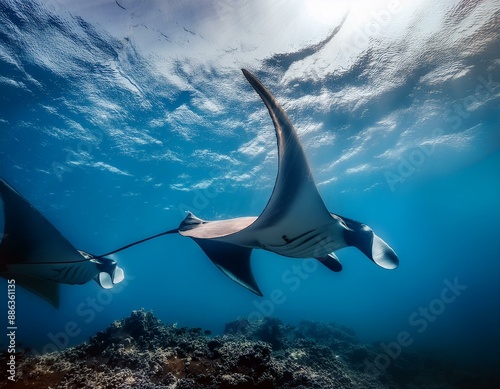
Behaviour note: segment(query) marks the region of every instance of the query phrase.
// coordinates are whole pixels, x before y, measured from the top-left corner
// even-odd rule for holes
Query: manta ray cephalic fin
[[[343,267],[338,258],[334,253],[331,253],[327,255],[327,256],[319,258],[320,257],[315,258],[319,261],[326,267],[334,272],[339,272],[341,271]]]

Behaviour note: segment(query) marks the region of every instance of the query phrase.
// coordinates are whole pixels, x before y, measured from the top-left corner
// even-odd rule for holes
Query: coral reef
[[[58,352],[39,356],[17,355],[18,366],[15,383],[3,378],[0,387],[33,388],[166,388],[184,389],[219,388],[305,388],[476,388],[499,387],[499,381],[487,380],[410,353],[402,353],[383,369],[369,367],[381,352],[376,346],[360,344],[352,330],[338,325],[305,321],[297,327],[287,326],[277,319],[269,318],[254,322],[239,320],[227,324],[224,335],[215,337],[200,328],[189,328],[163,325],[151,312],[133,311],[130,317],[114,322],[104,332],[100,332],[81,345]],[[4,354],[0,363],[5,363],[8,356]]]

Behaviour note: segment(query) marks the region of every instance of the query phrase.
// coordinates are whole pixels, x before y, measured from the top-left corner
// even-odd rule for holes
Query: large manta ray
[[[295,130],[286,114],[273,96],[253,74],[243,68],[243,73],[267,107],[275,128],[278,148],[278,173],[273,192],[266,207],[259,217],[243,217],[225,220],[213,221],[202,220],[189,212],[179,227],[125,246],[106,255],[111,254],[131,246],[162,235],[176,233],[193,239],[202,249],[215,265],[234,281],[258,295],[262,296],[251,269],[250,258],[252,249],[259,248],[292,258],[315,258],[331,270],[337,272],[341,270],[342,266],[334,252],[348,246],[353,246],[357,248],[376,264],[386,269],[395,269],[400,261],[392,248],[378,236],[365,224],[329,212],[317,190],[308,162]]]
[[[292,258],[315,258],[331,270],[340,271],[342,267],[334,252],[347,246],[354,246],[379,266],[391,270],[398,266],[399,260],[393,249],[372,231],[367,225],[329,212],[319,194],[304,152],[296,132],[285,112],[273,96],[253,74],[243,68],[244,75],[266,105],[274,125],[277,138],[278,152],[278,173],[273,192],[266,207],[259,217],[245,217],[216,221],[205,221],[189,212],[178,228],[179,234],[192,238],[203,250],[216,266],[232,279],[258,295],[262,295],[251,271],[250,258],[252,249],[259,248]]]
[[[0,193],[4,211],[4,226],[3,235],[0,244],[0,276],[9,279],[14,279],[16,284],[25,288],[45,299],[57,308],[59,304],[59,284],[83,284],[94,278],[104,288],[110,288],[124,279],[124,273],[114,260],[100,256],[96,257],[84,251],[78,250],[38,211],[11,186],[7,182],[0,178]]]

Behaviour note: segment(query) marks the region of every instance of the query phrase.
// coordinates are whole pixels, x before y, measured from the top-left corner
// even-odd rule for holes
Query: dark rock
[[[360,345],[353,331],[335,324],[304,321],[296,328],[284,325],[281,321],[271,318],[253,322],[239,320],[226,324],[225,335],[212,338],[200,328],[179,328],[162,324],[152,313],[140,310],[133,311],[130,317],[112,323],[109,328],[98,333],[82,345],[51,354],[32,356],[22,353],[16,354],[17,370],[17,382],[11,383],[7,378],[5,368],[0,372],[0,387],[33,388],[49,387],[56,388],[158,388],[195,389],[240,388],[281,389],[368,388],[491,388],[500,387],[499,376],[486,378],[461,371],[453,366],[404,352],[383,371],[366,369],[367,364],[372,362],[381,351],[377,345]],[[9,356],[5,352],[0,358],[0,363],[5,364]]]

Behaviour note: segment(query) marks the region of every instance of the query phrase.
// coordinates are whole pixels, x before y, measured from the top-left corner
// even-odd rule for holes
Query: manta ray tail
[[[114,250],[104,254],[94,257],[97,259],[103,258],[107,256],[111,255],[129,248],[131,247],[139,244],[156,238],[165,235],[169,234],[178,233],[178,229],[173,229],[145,238],[140,240],[126,245]]]
[[[342,218],[348,228],[344,232],[344,239],[348,245],[356,247],[375,263],[385,269],[395,269],[399,264],[399,260],[395,252],[387,243],[374,233],[372,229],[365,224],[343,217]]]

